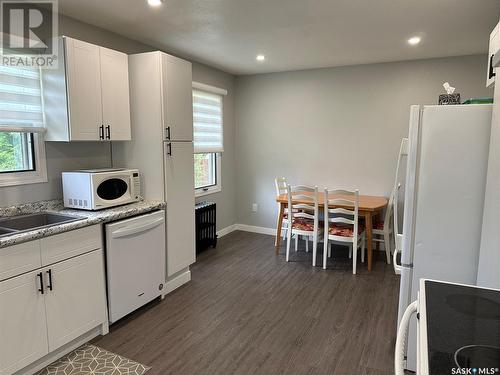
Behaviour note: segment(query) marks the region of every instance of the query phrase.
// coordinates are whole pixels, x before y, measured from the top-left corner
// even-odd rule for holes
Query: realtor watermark
[[[500,373],[500,369],[495,367],[487,367],[483,368],[475,367],[466,368],[456,367],[458,368],[453,368],[451,372],[451,375],[458,375],[456,374],[465,375],[495,375],[499,373]]]
[[[58,0],[0,0],[1,42],[1,48],[0,65],[16,67],[37,67],[51,69],[57,68],[58,56],[58,45],[57,41],[58,29]]]

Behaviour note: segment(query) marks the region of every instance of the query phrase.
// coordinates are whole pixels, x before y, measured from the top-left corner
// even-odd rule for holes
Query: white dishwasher
[[[106,225],[106,259],[109,321],[113,323],[145,304],[162,295],[162,291],[166,278],[166,252],[165,229],[165,211],[162,210],[111,223]]]

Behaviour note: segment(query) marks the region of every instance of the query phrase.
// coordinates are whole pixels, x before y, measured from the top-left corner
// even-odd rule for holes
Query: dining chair
[[[282,195],[287,193],[287,187],[286,178],[284,177],[278,177],[276,178],[275,179],[275,187],[277,196]],[[286,235],[288,228],[288,208],[285,208],[283,215],[281,232],[284,240],[286,239]],[[295,236],[295,251],[299,250],[298,249],[298,236]],[[279,221],[279,217],[277,219],[277,224]],[[308,250],[306,246],[306,251]],[[279,211],[278,210],[278,214],[279,216]]]
[[[387,264],[391,264],[391,254],[395,252],[396,246],[396,236],[397,232],[394,228],[394,221],[392,218],[393,214],[397,208],[394,204],[397,204],[397,191],[401,185],[398,184],[401,165],[404,165],[403,158],[408,156],[408,138],[402,138],[396,166],[395,178],[392,190],[389,199],[385,214],[383,219],[375,222],[372,229],[372,241],[378,244],[383,242],[386,255]]]
[[[378,244],[383,242],[386,258],[387,264],[391,264],[391,255],[393,251],[392,241],[391,241],[393,234],[393,222],[392,217],[394,205],[394,191],[392,191],[386,209],[383,219],[374,222],[372,230],[372,241]]]
[[[327,261],[327,256],[332,253],[328,242],[340,244],[349,246],[353,264],[353,274],[356,274],[357,258],[357,250],[361,247],[361,259],[364,263],[365,241],[366,240],[364,228],[359,222],[358,212],[359,210],[359,191],[334,190],[325,189],[324,194],[324,240],[323,269],[326,269]],[[343,198],[329,198],[335,195],[341,195]]]
[[[288,209],[288,223],[287,238],[286,261],[289,261],[290,246],[291,240],[293,235],[298,236],[300,235],[308,237],[312,237],[313,243],[313,256],[312,265],[316,266],[317,244],[321,238],[322,232],[319,223],[319,202],[318,187],[298,186],[293,186],[287,185]]]

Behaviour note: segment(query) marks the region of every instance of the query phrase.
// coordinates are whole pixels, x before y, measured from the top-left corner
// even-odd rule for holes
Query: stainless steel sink
[[[9,230],[4,228],[0,228],[0,236],[12,233],[12,232],[16,232],[13,230]]]
[[[59,224],[71,222],[83,219],[83,217],[78,217],[54,213],[43,212],[37,214],[17,216],[0,219],[0,236],[4,236],[10,234],[48,227]]]

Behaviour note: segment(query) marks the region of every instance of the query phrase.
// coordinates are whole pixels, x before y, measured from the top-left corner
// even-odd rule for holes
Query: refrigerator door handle
[[[402,266],[397,264],[397,255],[399,251],[397,248],[394,250],[393,257],[393,263],[394,271],[396,275],[400,275],[403,267]],[[396,236],[398,236],[397,234]]]
[[[398,212],[399,192],[401,187],[401,183],[398,183],[396,188],[394,192],[393,201],[393,224],[395,244],[395,249],[393,255],[393,263],[394,271],[396,275],[401,275],[402,266],[397,264],[397,254],[402,250],[402,245],[403,235],[399,233]],[[403,150],[403,141],[401,148]]]

